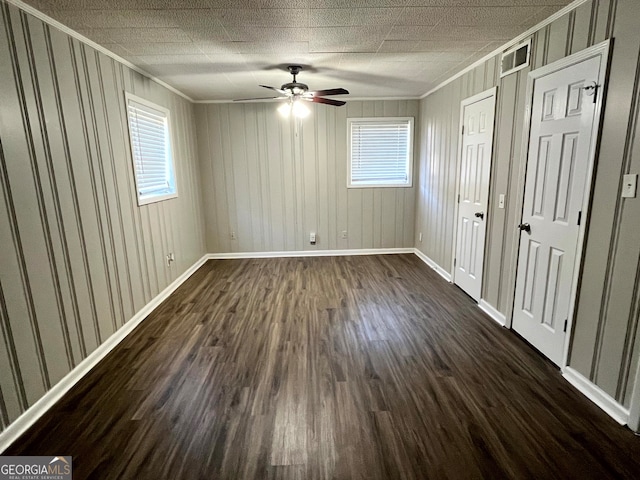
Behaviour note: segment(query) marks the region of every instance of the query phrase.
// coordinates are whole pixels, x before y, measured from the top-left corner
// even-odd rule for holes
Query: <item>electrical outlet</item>
[[[419,242],[422,243],[422,232],[420,232],[419,235]]]
[[[316,234],[315,232],[311,232],[310,235],[310,243],[311,245],[315,245],[316,243]]]
[[[231,240],[235,240],[237,239],[236,234],[236,232],[235,231],[231,231],[230,234]]]
[[[348,238],[347,231],[345,230],[344,229],[341,233],[341,239],[346,239]]]

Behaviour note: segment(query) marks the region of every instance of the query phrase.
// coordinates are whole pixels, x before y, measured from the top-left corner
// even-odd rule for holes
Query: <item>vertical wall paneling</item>
[[[640,171],[640,156],[635,138],[638,122],[638,86],[640,82],[640,41],[635,20],[640,14],[640,3],[632,0],[593,0],[582,4],[574,10],[533,34],[532,70],[609,38],[614,38],[607,97],[603,116],[599,158],[594,180],[593,198],[585,249],[583,270],[568,364],[588,378],[623,405],[628,406],[640,355],[638,324],[640,244],[637,231],[638,199],[620,199],[621,174]],[[492,173],[483,299],[508,318],[511,313],[517,256],[517,234],[515,228],[520,218],[523,184],[521,152],[526,99],[527,69],[500,79],[486,74],[496,60],[485,61],[485,89],[498,84],[495,148]],[[416,208],[416,229],[423,232],[423,242],[415,245],[448,272],[453,256],[447,246],[453,244],[453,229],[446,220],[448,208],[455,203],[454,193],[442,190],[442,179],[448,178],[447,167],[455,163],[458,138],[453,117],[459,114],[460,100],[479,87],[478,76],[482,69],[476,68],[421,100],[420,180]],[[497,209],[497,196],[506,193],[506,209]]]
[[[271,117],[277,124],[280,130],[280,134],[282,139],[281,148],[283,176],[284,206],[284,216],[283,220],[286,232],[285,241],[285,245],[286,249],[297,250],[301,239],[298,239],[298,227],[300,222],[298,216],[298,206],[300,201],[299,192],[300,191],[295,160],[298,154],[297,147],[297,130],[289,125],[284,119],[277,118],[273,112]],[[232,138],[227,138],[227,143],[233,144]],[[235,196],[235,192],[231,192],[231,195]]]
[[[418,134],[418,101],[352,101],[343,108],[311,105],[312,114],[304,119],[282,119],[273,103],[196,105],[197,127],[203,194],[207,207],[205,213],[207,247],[210,252],[247,252],[409,247],[413,245],[413,227],[417,165],[413,188],[381,188],[347,189],[347,117],[410,116],[416,118],[415,142]],[[310,245],[309,235],[313,231],[317,236],[317,245]],[[342,231],[347,231],[347,239],[342,238]],[[237,239],[230,239],[233,231]]]
[[[572,54],[582,50],[590,46],[590,33],[592,26],[592,20],[591,22],[593,5],[590,1],[581,5],[574,11],[573,26],[573,30],[569,54]]]
[[[524,181],[525,163],[522,156],[524,119],[524,112],[527,101],[525,97],[528,74],[530,70],[527,68],[517,72],[515,79],[514,103],[508,107],[512,109],[513,123],[509,142],[511,146],[507,172],[506,197],[510,199],[506,206],[504,229],[501,243],[505,246],[501,259],[502,263],[499,270],[494,271],[494,275],[498,275],[498,271],[507,272],[510,274],[498,277],[500,288],[495,305],[510,318],[515,285],[516,261],[520,234],[516,227],[520,222],[520,217],[522,209],[522,192],[524,192]],[[497,199],[494,200],[494,208],[497,203]]]
[[[548,42],[547,43],[548,37],[549,26],[547,26],[534,33],[533,38],[532,44],[531,61],[531,68],[535,69],[545,65],[546,61],[546,54]]]
[[[262,242],[260,248],[264,248],[264,242],[273,244],[273,228],[272,210],[270,207],[270,189],[269,185],[270,175],[270,165],[268,153],[268,148],[269,138],[263,137],[258,148],[258,163],[260,170],[260,176],[258,182],[260,197],[260,203],[262,206],[261,227],[264,237]],[[265,130],[267,127],[267,120],[265,115],[257,115],[257,121],[256,130]]]
[[[102,180],[107,233],[110,239],[108,257],[112,258],[113,282],[114,297],[117,302],[115,317],[114,332],[131,316],[126,313],[131,311],[133,302],[127,298],[130,294],[130,277],[126,267],[128,259],[127,251],[122,232],[122,215],[117,178],[115,172],[115,164],[113,142],[111,131],[111,125],[107,113],[107,100],[105,86],[109,82],[110,67],[114,65],[112,61],[106,61],[103,69],[99,58],[104,56],[94,51],[86,51],[92,62],[90,71],[94,74],[91,91],[94,97],[91,102],[95,116],[96,136],[101,151],[98,157],[99,161],[99,169]]]
[[[607,391],[616,392],[617,397],[624,395],[629,366],[629,357],[636,327],[632,309],[636,276],[636,267],[639,255],[637,226],[638,210],[634,207],[637,202],[621,198],[619,194],[608,200],[604,208],[611,208],[611,216],[607,221],[613,220],[611,240],[604,294],[602,297],[600,323],[597,339],[599,346],[593,362],[594,379]],[[625,82],[629,93],[628,102],[623,111],[627,117],[623,119],[627,126],[623,131],[627,137],[618,145],[624,145],[620,156],[612,161],[607,160],[608,167],[620,174],[618,178],[611,178],[611,188],[617,192],[621,191],[622,175],[629,172],[633,163],[634,146],[637,132],[640,71],[640,39],[636,34],[635,42],[629,42],[619,48],[635,60],[627,68],[628,75]],[[635,13],[626,3],[620,2],[616,10],[620,18],[616,19],[614,34],[618,39],[618,32],[631,31],[632,22],[621,17]],[[613,77],[619,70],[614,71],[612,63],[612,81],[617,81],[620,76]],[[602,195],[602,181],[599,194]],[[607,144],[603,136],[603,146]],[[600,185],[596,181],[596,188]]]
[[[511,198],[508,194],[512,158],[515,106],[514,100],[516,96],[518,73],[501,78],[498,90],[498,102],[496,120],[496,134],[492,172],[492,192],[490,196],[491,205],[488,216],[489,230],[490,234],[487,243],[487,251],[488,255],[485,261],[485,271],[483,285],[483,298],[497,309],[500,299],[500,294],[503,283],[502,276],[498,273],[503,271],[504,265],[503,247],[508,236],[507,221],[507,209],[511,207],[515,199]],[[496,207],[493,193],[506,195],[507,201],[504,209],[500,211]]]
[[[146,297],[144,286],[144,277],[141,263],[140,250],[135,221],[135,189],[131,166],[130,151],[127,144],[114,140],[127,138],[125,105],[122,101],[116,102],[107,102],[106,98],[122,98],[124,87],[121,65],[111,59],[100,56],[98,60],[104,73],[102,79],[104,92],[103,97],[103,109],[105,113],[105,123],[109,132],[110,155],[112,163],[111,168],[114,175],[114,182],[117,193],[116,201],[117,207],[117,223],[120,234],[120,241],[118,247],[121,252],[124,268],[124,281],[127,287],[125,297],[126,305],[123,318],[128,319],[144,305],[143,301]]]
[[[72,279],[70,254],[68,248],[65,221],[62,213],[59,183],[61,178],[53,162],[53,155],[65,153],[59,151],[60,146],[55,125],[48,126],[45,118],[50,115],[57,117],[56,107],[52,89],[50,64],[47,60],[48,49],[45,40],[45,27],[39,22],[31,23],[28,16],[22,14],[21,18],[29,63],[29,67],[36,109],[31,118],[37,117],[38,125],[32,124],[33,131],[42,134],[40,139],[34,133],[34,145],[43,145],[38,157],[41,162],[38,168],[41,173],[40,188],[43,193],[47,208],[44,213],[50,240],[49,248],[58,309],[58,317],[62,319],[68,316],[72,321],[60,321],[60,330],[65,349],[67,368],[75,367],[74,352],[77,359],[80,348],[75,330],[77,314],[77,300],[69,286]],[[61,377],[51,379],[53,383]]]
[[[620,250],[620,240],[626,246],[626,239],[620,236],[622,229],[629,235],[622,211],[628,203],[620,198],[621,176],[625,171],[625,164],[628,160],[633,124],[640,46],[640,41],[629,15],[634,16],[638,15],[638,5],[631,2],[617,2],[617,9],[610,5],[606,11],[617,12],[613,31],[614,43],[601,138],[600,157],[593,188],[593,201],[583,269],[583,278],[577,306],[577,318],[582,322],[576,324],[571,351],[570,363],[608,393],[621,401],[620,376],[625,369],[621,359],[630,323],[630,295],[635,275],[631,275],[627,265],[633,262],[635,246],[625,252]],[[599,8],[598,23],[610,24],[602,15]],[[623,252],[631,257],[621,256]]]
[[[547,44],[547,54],[545,60],[545,65],[567,56],[567,45],[570,42],[572,29],[571,27],[572,23],[573,12],[570,12],[554,22],[549,26]]]
[[[125,245],[128,249],[128,257],[129,275],[131,280],[130,291],[132,297],[133,311],[137,311],[151,298],[151,289],[147,272],[144,246],[141,236],[141,227],[140,214],[136,199],[135,182],[133,175],[131,152],[127,145],[123,145],[119,142],[114,142],[115,158],[118,163],[115,169],[118,179],[121,206],[121,223]],[[126,107],[124,101],[116,101],[109,105],[112,121],[117,125],[116,138],[127,138],[127,120]],[[123,92],[132,90],[128,81],[130,75],[125,75],[125,68],[115,61],[113,71],[113,98],[122,98]]]
[[[314,167],[314,176],[317,180],[317,197],[327,199],[327,203],[321,206],[321,202],[316,202],[317,228],[318,232],[324,232],[324,238],[317,237],[318,244],[329,248],[332,241],[335,245],[335,238],[331,230],[336,231],[330,228],[329,216],[328,213],[331,208],[328,190],[328,184],[327,157],[327,114],[326,109],[318,109],[316,118],[314,124],[314,149],[317,153],[317,156]]]
[[[596,44],[610,37],[611,31],[611,19],[618,0],[593,0],[594,5],[595,4],[593,24],[593,33],[592,44]]]
[[[204,236],[195,139],[194,106],[148,79],[13,6],[0,2],[0,155],[0,260],[0,401],[0,425],[5,428],[72,369],[205,253]],[[124,100],[125,89],[171,109],[173,144],[179,190],[179,198],[139,208],[135,191]],[[164,254],[174,251],[178,264],[166,268]]]
[[[50,122],[48,126],[48,138],[51,154],[48,158],[55,190],[56,199],[54,203],[59,221],[61,239],[64,247],[64,259],[66,279],[61,285],[70,300],[73,322],[67,322],[71,337],[70,341],[73,346],[75,359],[86,357],[86,343],[84,339],[84,327],[81,322],[84,315],[88,318],[92,318],[91,306],[85,310],[78,298],[85,298],[86,291],[75,289],[76,278],[82,279],[86,272],[83,263],[86,259],[86,253],[78,239],[81,224],[77,204],[77,192],[74,185],[73,170],[70,164],[69,140],[64,127],[64,113],[60,94],[59,67],[54,54],[55,37],[49,28],[45,26],[42,31],[35,24],[34,33],[44,35],[45,48],[36,51],[41,54],[46,51],[46,57],[36,61],[36,66],[41,70],[38,75],[40,82],[47,94],[43,96],[44,118],[57,118],[58,122]],[[64,162],[51,162],[52,158],[64,158]],[[71,255],[71,251],[80,252],[78,256]],[[44,70],[46,65],[49,70]]]
[[[22,379],[22,372],[20,366],[20,360],[16,350],[16,343],[11,322],[9,316],[9,311],[5,297],[5,289],[0,282],[0,328],[4,341],[0,343],[0,359],[6,367],[0,371],[0,390],[2,390],[2,408],[3,422],[7,425],[11,418],[16,418],[23,409],[27,408],[28,402],[26,391]],[[0,231],[0,240],[5,247],[0,258],[7,269],[11,268],[12,273],[18,269],[15,253],[9,246],[16,245],[9,234],[9,229],[3,227]],[[0,218],[4,226],[9,224],[8,214],[14,210],[9,193],[6,189],[8,185],[6,171],[3,167],[0,184],[6,208],[0,210],[2,214]],[[5,163],[4,153],[0,142],[0,160],[4,168]],[[8,260],[13,260],[10,265]]]
[[[640,420],[640,414],[637,409],[640,409],[640,385],[634,385],[634,379],[639,379],[640,361],[640,257],[636,266],[636,279],[634,287],[634,304],[630,318],[630,324],[629,333],[627,340],[632,342],[632,346],[629,350],[630,355],[628,355],[626,365],[627,375],[621,375],[622,382],[620,386],[624,397],[624,405],[630,405],[635,403],[634,408],[635,420],[637,427]],[[640,157],[636,156],[636,166],[638,165]],[[636,398],[633,398],[634,389],[636,393]]]
[[[99,345],[108,335],[108,330],[113,327],[115,320],[113,293],[111,289],[110,276],[106,259],[106,240],[103,230],[103,221],[100,205],[100,196],[95,171],[95,145],[92,141],[95,137],[95,132],[90,114],[86,92],[86,65],[83,45],[72,39],[72,54],[74,62],[74,78],[79,112],[73,112],[79,116],[78,121],[81,128],[84,151],[81,156],[74,159],[83,175],[78,179],[83,188],[81,199],[81,205],[85,202],[88,207],[84,213],[88,225],[87,231],[91,236],[90,240],[85,240],[89,253],[96,304],[95,333],[96,339],[95,346]]]
[[[634,277],[633,295],[633,306],[630,312],[625,341],[623,360],[624,370],[620,376],[619,392],[624,396],[625,404],[629,404],[633,387],[633,379],[637,378],[637,371],[639,367],[640,343],[640,254],[634,247],[640,243],[640,232],[637,226],[637,220],[640,216],[640,202],[636,199],[623,200],[621,224],[619,235],[622,240],[620,245],[622,258],[633,259],[632,266],[635,262],[635,276],[628,272],[629,278]],[[636,72],[636,87],[633,135],[630,142],[624,173],[631,173],[640,172],[640,144],[638,140],[640,125],[640,67]],[[626,270],[631,267],[625,265],[620,265]],[[640,386],[636,386],[636,390],[640,391]],[[640,58],[638,64],[640,66]],[[639,397],[636,401],[640,401]]]
[[[9,88],[2,90],[15,95],[3,98],[3,125],[10,125],[11,121],[21,126],[22,133],[16,128],[16,140],[10,143],[3,141],[5,167],[8,179],[5,189],[12,192],[10,225],[19,255],[20,273],[24,293],[16,293],[17,298],[24,294],[27,309],[20,318],[21,322],[10,312],[14,334],[20,334],[24,338],[16,339],[19,346],[18,353],[22,356],[21,363],[26,368],[25,359],[27,352],[22,352],[22,345],[29,346],[28,335],[24,319],[28,318],[33,342],[36,348],[36,358],[29,359],[39,367],[40,375],[32,375],[36,372],[26,371],[23,380],[28,377],[28,383],[33,383],[30,399],[39,395],[34,379],[40,379],[45,390],[51,386],[40,324],[38,316],[43,305],[35,300],[31,293],[42,286],[42,296],[47,303],[47,308],[54,307],[56,302],[47,268],[50,264],[50,258],[47,254],[50,248],[43,216],[44,201],[42,193],[37,187],[40,180],[33,144],[31,140],[31,127],[29,115],[24,102],[25,86],[22,80],[22,67],[19,62],[19,47],[14,41],[8,47],[10,59],[8,59],[13,70],[13,78],[6,78],[2,83],[15,88],[12,93]],[[16,34],[20,40],[21,29],[19,13],[5,7],[4,12],[5,28],[10,32],[11,38]],[[17,218],[15,206],[26,209],[32,213],[28,219]],[[11,184],[21,178],[28,179],[28,183],[14,189]],[[22,243],[23,238],[36,240],[27,244]],[[9,286],[9,282],[17,279],[9,277],[3,284]],[[17,28],[14,22],[14,16],[18,16]],[[28,71],[25,83],[29,83]],[[4,298],[12,299],[13,295]]]

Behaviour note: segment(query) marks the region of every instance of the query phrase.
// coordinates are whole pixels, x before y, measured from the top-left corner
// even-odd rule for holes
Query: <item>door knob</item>
[[[476,212],[474,215],[479,218],[482,219],[484,218],[484,212]]]
[[[518,225],[519,230],[524,231],[525,231],[530,234],[531,232],[531,228],[529,224],[528,223],[525,223]]]

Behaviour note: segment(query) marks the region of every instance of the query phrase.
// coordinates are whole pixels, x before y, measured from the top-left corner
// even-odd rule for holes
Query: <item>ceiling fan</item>
[[[341,106],[346,104],[346,102],[323,97],[328,96],[349,94],[348,90],[341,88],[330,89],[314,91],[309,91],[309,87],[305,84],[297,82],[296,77],[302,70],[302,66],[298,65],[289,65],[287,68],[293,77],[293,81],[282,85],[279,89],[271,86],[261,85],[260,86],[274,91],[280,94],[280,96],[272,97],[263,97],[239,99],[233,101],[275,100],[281,101],[284,100],[289,100],[289,104],[292,105],[299,100],[336,106]]]

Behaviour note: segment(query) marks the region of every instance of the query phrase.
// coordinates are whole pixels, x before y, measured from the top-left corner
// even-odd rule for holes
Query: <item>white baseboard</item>
[[[435,262],[421,251],[418,248],[413,249],[413,253],[421,259],[425,263],[432,268],[442,277],[451,284],[452,280],[451,274],[441,267]]]
[[[110,352],[121,342],[156,308],[201,266],[206,262],[207,256],[205,255],[155,297],[120,328],[114,333],[64,377],[49,390],[35,403],[24,412],[4,430],[0,434],[0,453],[4,452],[7,448],[23,434],[79,381]]]
[[[219,253],[208,254],[206,259],[231,259],[254,258],[274,258],[297,257],[332,256],[374,255],[389,254],[398,254],[415,253],[413,248],[383,248],[379,249],[356,249],[334,250],[316,250],[294,251],[249,252],[241,252]]]
[[[498,311],[498,310],[483,299],[480,299],[479,304],[478,302],[478,307],[499,324],[504,327],[506,326],[506,319],[505,315]]]
[[[590,400],[603,410],[621,425],[627,424],[629,419],[629,411],[619,404],[616,400],[577,371],[568,366],[562,369],[562,374],[564,378]]]

